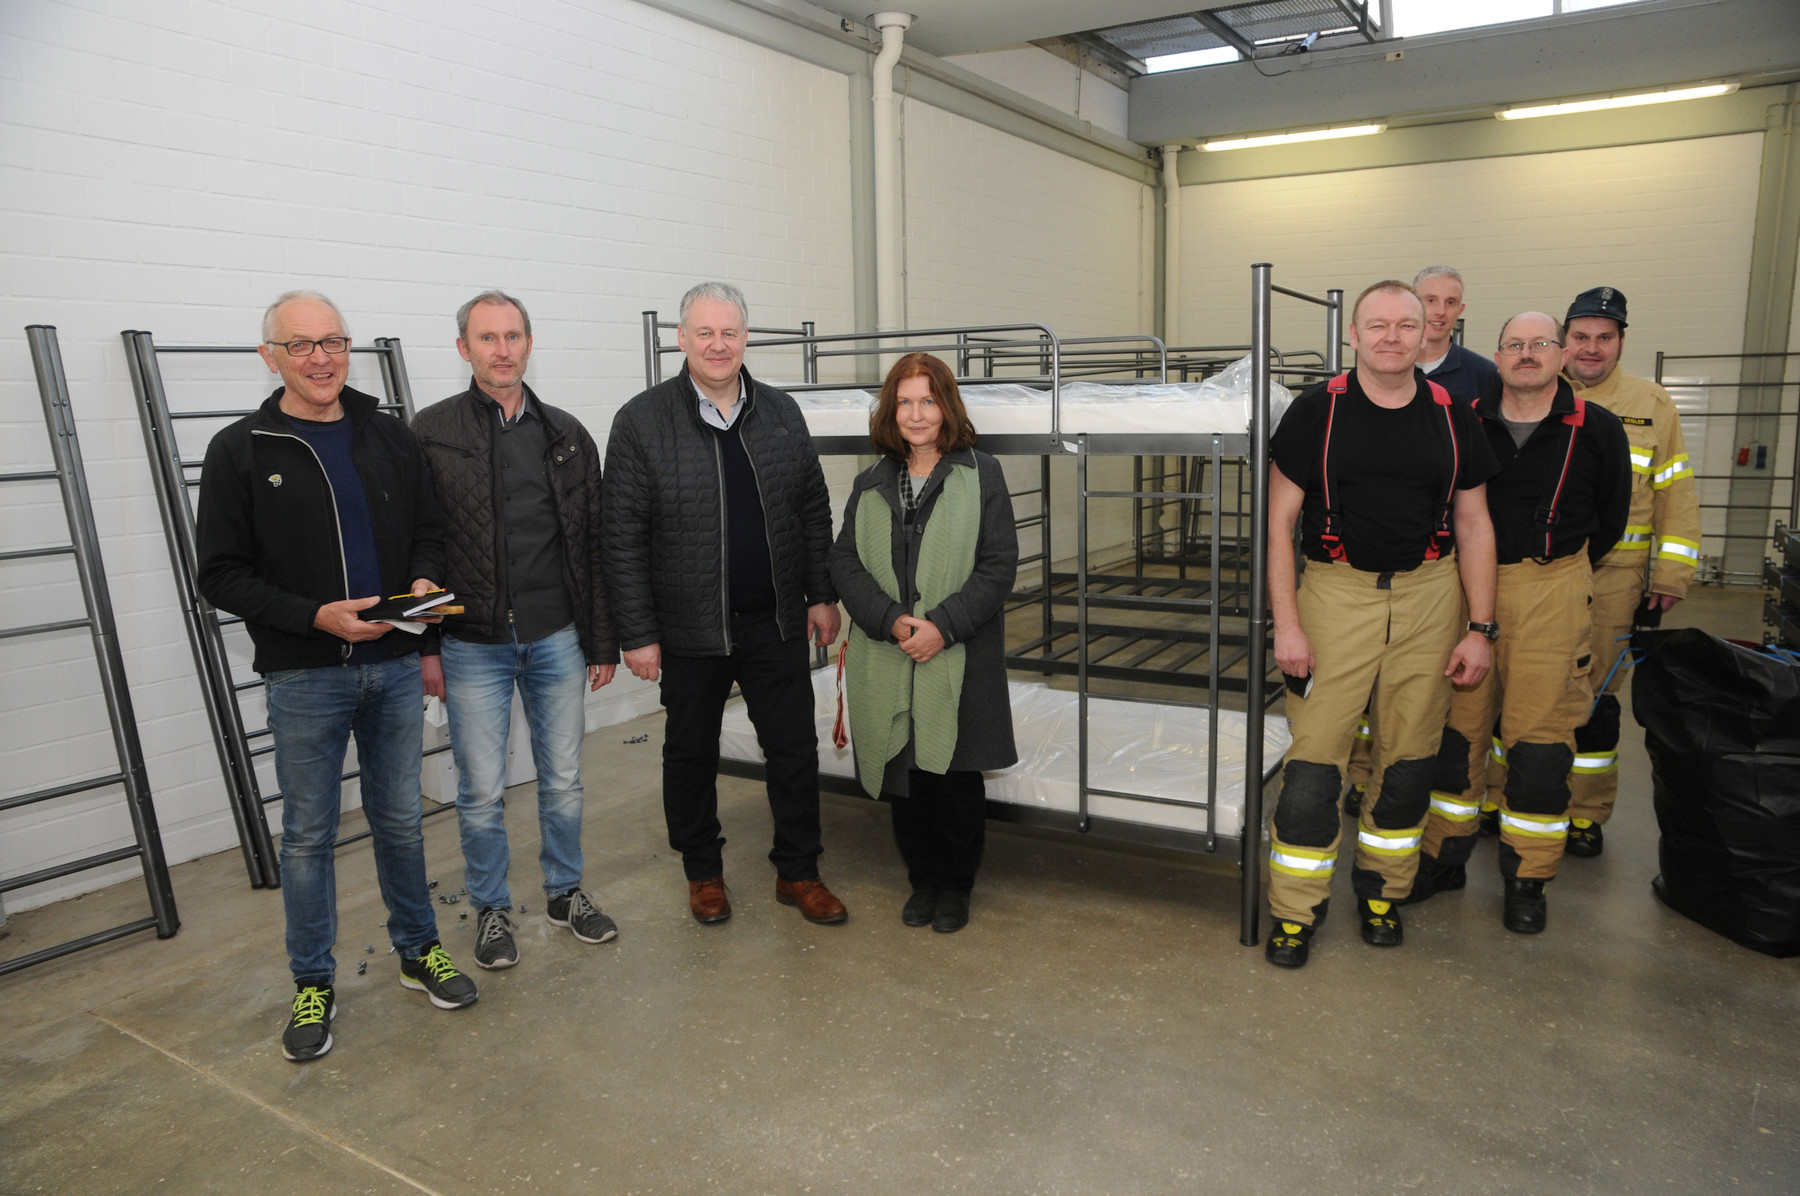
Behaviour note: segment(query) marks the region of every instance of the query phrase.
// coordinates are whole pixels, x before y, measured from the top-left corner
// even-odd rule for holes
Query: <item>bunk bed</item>
[[[868,456],[867,414],[882,359],[921,350],[952,360],[985,451],[1001,458],[1037,458],[1036,486],[1011,494],[1036,506],[1020,515],[1021,577],[1008,608],[1010,685],[1021,763],[988,779],[989,818],[1240,859],[1241,943],[1257,944],[1261,885],[1262,791],[1288,744],[1285,720],[1268,714],[1282,689],[1271,673],[1265,589],[1268,438],[1286,391],[1338,372],[1343,292],[1314,296],[1274,285],[1268,263],[1251,267],[1251,344],[1171,350],[1151,335],[1065,338],[1036,323],[823,335],[809,322],[796,329],[751,328],[749,350],[798,352],[801,381],[779,384],[800,402],[820,456]],[[1324,350],[1282,355],[1270,344],[1270,308],[1275,294],[1318,305],[1325,311]],[[814,677],[823,789],[860,796],[849,755],[830,746],[836,686],[821,651]],[[741,705],[732,707],[721,740],[721,771],[760,779],[762,760]],[[1053,474],[1072,472],[1075,534],[1074,567],[1057,569],[1053,545]],[[1099,566],[1090,544],[1095,504],[1130,502],[1131,535]],[[662,381],[664,357],[680,351],[663,337],[675,325],[643,312],[646,384]],[[1234,364],[1249,377],[1247,396],[1206,383]],[[858,382],[820,382],[820,370],[851,362]]]

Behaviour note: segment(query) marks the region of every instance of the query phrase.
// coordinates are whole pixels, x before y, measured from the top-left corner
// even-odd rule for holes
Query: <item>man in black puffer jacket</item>
[[[623,407],[614,422],[607,453],[608,497],[602,520],[615,623],[626,666],[643,681],[659,680],[667,714],[663,768],[664,802],[671,846],[683,855],[693,915],[704,924],[724,921],[732,910],[724,887],[716,783],[722,710],[733,683],[740,686],[766,760],[779,902],[797,905],[809,922],[838,923],[848,918],[844,907],[819,880],[820,830],[817,754],[808,642],[835,643],[841,623],[827,565],[833,530],[826,482],[799,409],[787,394],[752,380],[742,365],[748,321],[744,295],[726,283],[702,283],[683,296],[678,337],[688,363],[677,377],[641,393]]]
[[[422,411],[413,422],[447,518],[445,582],[467,609],[444,623],[441,656],[429,644],[421,667],[426,691],[445,700],[458,776],[457,804],[470,900],[477,910],[475,960],[482,968],[507,968],[518,962],[507,876],[510,858],[503,816],[507,742],[515,687],[524,701],[536,771],[547,918],[588,944],[616,937],[617,927],[583,889],[581,751],[585,730],[584,692],[611,682],[617,659],[600,556],[601,472],[597,446],[578,419],[540,401],[523,380],[532,345],[529,315],[518,299],[490,290],[466,302],[457,312],[458,350],[474,371],[468,390]]]

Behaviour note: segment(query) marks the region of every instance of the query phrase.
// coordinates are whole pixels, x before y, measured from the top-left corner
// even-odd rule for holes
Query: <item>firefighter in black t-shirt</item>
[[[1273,821],[1269,898],[1276,924],[1266,946],[1269,962],[1293,968],[1305,964],[1313,931],[1326,913],[1340,836],[1342,775],[1361,716],[1373,697],[1376,771],[1361,812],[1352,878],[1363,940],[1375,946],[1399,945],[1404,931],[1393,905],[1411,893],[1452,682],[1474,686],[1487,672],[1493,633],[1494,547],[1484,485],[1498,468],[1472,410],[1414,372],[1425,323],[1423,305],[1406,283],[1389,280],[1365,289],[1352,311],[1350,341],[1357,354],[1357,369],[1304,392],[1290,407],[1274,437],[1269,493],[1269,584],[1277,663],[1290,679],[1286,710],[1293,734]],[[1297,593],[1290,543],[1298,520],[1308,564]]]
[[[1558,374],[1564,357],[1560,326],[1552,316],[1534,312],[1517,315],[1502,328],[1496,360],[1500,375],[1474,407],[1501,471],[1487,485],[1498,560],[1496,618],[1506,631],[1495,647],[1492,670],[1477,686],[1456,689],[1443,735],[1413,901],[1466,885],[1465,865],[1479,837],[1480,808],[1488,787],[1486,760],[1496,718],[1509,769],[1500,805],[1500,870],[1505,883],[1503,923],[1510,931],[1535,934],[1547,925],[1544,883],[1555,876],[1568,837],[1569,775],[1576,748],[1576,728],[1587,722],[1594,700],[1589,676],[1593,565],[1613,549],[1625,527],[1632,497],[1630,446],[1620,420],[1597,404],[1585,403]]]

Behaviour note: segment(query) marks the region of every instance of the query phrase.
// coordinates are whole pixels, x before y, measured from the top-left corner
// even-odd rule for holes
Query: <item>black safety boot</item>
[[[1488,808],[1484,807],[1479,812],[1479,833],[1481,837],[1486,838],[1498,837],[1501,833],[1500,822],[1500,812],[1498,807]]]
[[[1466,865],[1441,863],[1434,857],[1421,853],[1413,889],[1409,895],[1394,904],[1407,905],[1421,902],[1440,892],[1460,890],[1467,886]]]
[[[1541,879],[1511,879],[1506,881],[1503,912],[1503,923],[1507,930],[1523,934],[1535,934],[1543,931],[1547,924],[1547,902],[1544,891],[1546,882]]]
[[[1265,955],[1268,962],[1286,968],[1301,968],[1308,961],[1310,941],[1315,931],[1314,927],[1286,921],[1276,921],[1265,946]]]
[[[1353,783],[1349,787],[1344,798],[1343,807],[1345,814],[1353,818],[1359,817],[1361,808],[1366,795],[1366,784],[1358,783]]]
[[[1604,840],[1602,826],[1584,819],[1572,819],[1564,851],[1566,855],[1584,858],[1592,858],[1601,855],[1604,849]]]
[[[1402,945],[1404,934],[1403,926],[1399,916],[1393,907],[1395,903],[1385,900],[1358,899],[1359,919],[1363,941],[1373,946],[1388,947]]]

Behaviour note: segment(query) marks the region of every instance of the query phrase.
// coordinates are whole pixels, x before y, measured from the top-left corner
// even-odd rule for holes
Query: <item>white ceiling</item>
[[[1034,40],[1221,7],[1236,0],[978,0],[897,0],[890,4],[859,0],[810,0],[816,6],[863,23],[873,12],[885,10],[906,11],[918,19],[907,35],[907,42],[935,55],[945,56],[1014,46]]]

